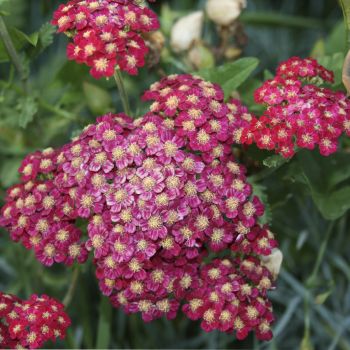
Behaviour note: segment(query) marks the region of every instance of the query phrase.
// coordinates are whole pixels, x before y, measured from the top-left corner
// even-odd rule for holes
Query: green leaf
[[[325,50],[326,54],[332,54],[336,52],[342,52],[345,54],[347,50],[346,49],[346,29],[344,25],[344,21],[340,20],[338,23],[333,29],[328,37],[325,42]]]
[[[55,29],[50,23],[47,23],[42,26],[38,32],[35,32],[29,35],[14,27],[8,27],[8,31],[12,41],[17,51],[22,50],[26,44],[30,44],[30,48],[29,53],[33,56],[37,55],[43,51],[46,47],[52,44],[54,35]],[[6,49],[0,39],[0,63],[9,61],[9,58]]]
[[[16,28],[12,28],[12,40],[14,36],[18,38],[18,41],[28,42],[30,45],[35,46],[37,45],[38,39],[38,33],[36,32],[30,35],[28,35],[25,33]]]
[[[319,63],[324,66],[328,69],[333,70],[335,75],[334,84],[335,86],[342,84],[342,70],[345,57],[344,53],[343,52],[339,52],[328,56],[325,56],[318,58]]]
[[[239,88],[239,92],[242,102],[249,107],[249,109],[252,113],[256,113],[258,114],[262,113],[265,109],[266,108],[262,105],[256,104],[254,98],[254,94],[255,90],[259,88],[262,84],[262,81],[254,78],[253,78],[246,80]]]
[[[36,40],[37,40],[35,49],[31,52],[30,53],[32,57],[34,57],[38,55],[46,48],[52,44],[54,39],[55,27],[49,23],[44,23],[38,32],[32,34],[32,36],[36,35]]]
[[[18,125],[23,128],[27,128],[26,127],[34,118],[34,117],[38,110],[38,106],[33,96],[27,96],[29,97],[24,97],[20,98],[17,106],[18,114]]]
[[[24,36],[16,35],[14,32],[16,31],[12,28],[8,28],[8,31],[14,45],[17,51],[21,49],[24,45],[26,41],[26,39],[22,37]],[[6,49],[1,39],[0,42],[0,63],[9,61],[10,60]]]
[[[335,220],[339,218],[345,214],[350,207],[350,186],[346,186],[338,190],[327,195],[323,193],[312,192],[312,196],[318,208],[325,219],[330,220]]]
[[[201,70],[195,73],[205,79],[211,82],[219,84],[223,89],[225,94],[225,98],[229,97],[230,94],[245,82],[258,65],[260,61],[256,58],[249,57],[245,58],[242,58],[230,63],[225,64],[219,67],[208,69]]]
[[[350,207],[350,187],[349,183],[350,177],[350,155],[348,154],[339,152],[331,157],[323,157],[316,152],[301,151],[297,157],[298,161],[303,177],[303,181],[308,187],[314,202],[325,219],[330,220],[335,220],[342,216]]]
[[[87,104],[92,113],[97,114],[103,114],[109,111],[111,106],[112,100],[110,94],[105,90],[96,85],[86,82],[83,83],[83,88],[86,99]]]
[[[54,39],[54,34],[56,30],[54,26],[53,25],[49,23],[44,23],[46,24],[43,24],[39,31],[39,39],[42,46],[44,48],[52,44],[52,43]]]

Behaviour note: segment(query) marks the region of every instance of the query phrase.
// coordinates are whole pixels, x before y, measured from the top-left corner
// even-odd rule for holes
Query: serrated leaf
[[[46,24],[43,24],[39,31],[39,41],[42,48],[43,49],[47,47],[52,44],[54,39],[55,27],[49,23],[44,23]]]
[[[38,106],[33,96],[30,96],[26,97],[20,98],[17,106],[18,113],[18,125],[23,128],[25,128],[34,118],[34,117],[38,110]]]
[[[12,27],[8,27],[8,31],[12,41],[17,51],[22,50],[26,44],[30,44],[31,50],[30,52],[31,56],[37,55],[43,51],[46,47],[52,44],[54,35],[55,29],[50,23],[47,23],[42,26],[38,32],[35,32],[29,35],[16,28]],[[1,40],[0,41],[0,63],[9,61],[9,57],[5,48]]]
[[[105,90],[96,85],[84,81],[83,88],[86,99],[86,102],[88,106],[92,113],[97,114],[104,114],[110,110],[112,100],[110,94]]]
[[[286,163],[290,160],[283,157],[280,155],[274,155],[265,159],[263,162],[264,165],[269,168],[277,168]]]
[[[211,82],[219,84],[222,88],[225,94],[225,98],[229,97],[231,93],[244,83],[254,70],[255,70],[259,63],[259,59],[252,57],[248,57],[246,58],[242,58],[231,63],[228,63],[218,67],[210,69],[206,69],[193,73]]]

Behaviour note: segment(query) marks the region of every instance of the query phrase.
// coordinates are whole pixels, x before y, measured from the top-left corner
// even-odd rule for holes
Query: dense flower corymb
[[[112,76],[116,66],[130,74],[137,74],[138,68],[143,66],[145,62],[145,56],[148,50],[144,40],[142,34],[158,29],[159,23],[156,14],[139,1],[133,0],[72,0],[65,4],[62,4],[54,14],[52,23],[58,27],[58,32],[66,32],[74,41],[67,46],[67,57],[79,63],[84,63],[91,67],[90,74],[96,78]]]
[[[64,310],[63,305],[57,301],[45,295],[40,296],[32,295],[29,300],[22,300],[13,295],[7,294],[0,292],[0,347],[12,349],[17,348],[25,348],[34,349],[41,348],[46,342],[50,340],[54,341],[58,338],[63,339],[71,322]]]
[[[143,99],[153,101],[150,108],[152,113],[160,116],[165,119],[164,123],[168,128],[173,129],[178,137],[184,139],[188,148],[194,151],[201,151],[205,161],[209,163],[215,159],[218,159],[226,154],[230,153],[231,146],[234,140],[235,131],[245,125],[244,118],[250,120],[252,117],[247,111],[239,102],[234,100],[230,105],[224,104],[224,95],[222,90],[219,85],[205,81],[199,77],[195,77],[191,75],[171,75],[152,85],[150,89],[143,94]]]
[[[285,62],[281,63],[274,78],[265,82],[255,93],[255,99],[257,103],[266,105],[266,110],[260,118],[253,118],[247,127],[243,130],[241,140],[245,144],[255,143],[261,149],[274,150],[286,158],[293,157],[297,147],[313,150],[318,145],[321,154],[327,156],[337,151],[338,139],[344,133],[350,137],[350,101],[343,92],[330,90],[329,88],[319,87],[316,83],[333,82],[333,73],[318,64],[316,60],[310,58],[304,59],[293,57]]]
[[[205,330],[237,331],[237,335],[242,338],[253,329],[261,340],[271,338],[270,325],[273,320],[266,292],[273,285],[271,273],[261,264],[259,256],[269,255],[277,243],[268,228],[259,224],[259,217],[263,215],[264,207],[258,198],[254,196],[245,174],[245,168],[236,161],[230,149],[228,140],[233,134],[229,128],[242,127],[251,117],[236,100],[226,105],[222,100],[223,93],[219,87],[188,75],[171,77],[169,81],[161,82],[168,93],[167,84],[175,87],[175,92],[182,90],[181,86],[190,86],[194,97],[188,102],[183,94],[176,94],[182,109],[166,104],[135,121],[124,115],[106,115],[97,119],[97,123],[87,126],[80,136],[56,151],[51,150],[27,156],[20,169],[23,183],[9,190],[6,204],[2,211],[1,223],[9,229],[11,236],[36,252],[38,258],[47,266],[55,262],[72,263],[71,252],[80,252],[73,257],[83,262],[87,251],[93,252],[100,289],[116,307],[121,307],[128,313],[140,312],[145,322],[164,316],[170,319],[175,317],[182,301],[191,305],[198,302],[203,308],[193,310]],[[199,133],[203,130],[215,140],[214,148],[199,148],[192,142],[193,134],[184,134],[183,125],[178,123],[180,113],[188,114],[194,104],[196,109],[204,113],[194,132]],[[216,254],[225,252],[232,257],[218,259],[210,263],[203,262],[210,252]],[[83,242],[77,224],[83,218],[87,223],[87,241]],[[226,127],[210,129],[210,121],[221,120]],[[182,310],[193,319],[191,308],[186,307]],[[212,312],[223,320],[212,323]],[[43,193],[39,191],[44,185],[48,186]],[[198,290],[202,291],[201,296],[195,294]]]

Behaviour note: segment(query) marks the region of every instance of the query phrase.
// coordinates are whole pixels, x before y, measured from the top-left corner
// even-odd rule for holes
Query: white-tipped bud
[[[242,11],[247,5],[246,0],[207,0],[206,9],[208,16],[212,21],[221,26],[227,26],[231,24],[238,18]]]
[[[200,39],[202,31],[203,23],[204,19],[204,15],[203,11],[197,11],[179,19],[174,25],[171,32],[171,39],[170,44],[172,48],[175,52],[179,52],[188,50],[195,41]]]
[[[263,256],[261,257],[262,263],[262,265],[266,267],[271,273],[274,279],[277,279],[278,276],[280,271],[283,259],[283,255],[281,251],[279,249],[275,248],[269,256]]]

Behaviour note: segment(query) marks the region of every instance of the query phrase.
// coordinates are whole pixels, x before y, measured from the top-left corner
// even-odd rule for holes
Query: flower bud
[[[179,19],[174,25],[171,32],[171,42],[170,42],[172,49],[176,52],[187,51],[196,40],[200,39],[203,25],[204,15],[203,11],[197,11]]]
[[[261,257],[262,261],[262,265],[266,267],[271,273],[274,279],[277,279],[278,276],[280,271],[281,266],[283,259],[283,255],[281,251],[279,249],[275,248],[269,256],[263,256]]]
[[[205,46],[201,43],[199,43],[192,47],[188,54],[188,58],[191,64],[194,68],[198,70],[202,69],[211,68],[215,65],[215,59],[213,53]]]
[[[233,23],[239,16],[242,11],[247,5],[246,0],[207,0],[206,9],[209,18],[218,25],[223,26],[227,26]]]

